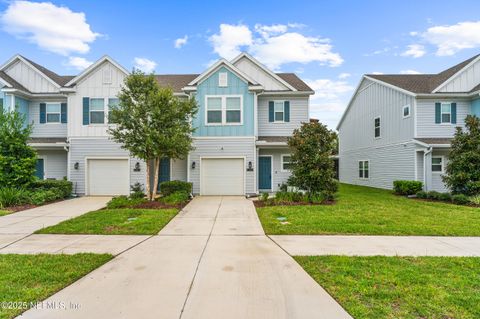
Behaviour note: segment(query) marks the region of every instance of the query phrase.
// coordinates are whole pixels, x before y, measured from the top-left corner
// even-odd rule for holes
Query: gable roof
[[[416,94],[427,94],[434,93],[434,90],[444,83],[446,81],[455,75],[480,56],[479,54],[439,73],[435,74],[366,74],[366,76],[392,85]]]
[[[91,72],[96,68],[103,63],[107,61],[115,66],[127,75],[129,74],[128,70],[127,70],[110,57],[107,55],[105,55],[99,59],[94,63],[92,64],[78,75],[69,80],[64,86],[68,87],[73,85],[79,81]]]
[[[197,77],[195,79],[188,83],[188,86],[193,86],[201,82],[202,81],[222,66],[224,66],[241,78],[250,85],[258,85],[258,82],[257,82],[249,76],[232,64],[226,60],[222,58],[223,59],[220,59]]]
[[[6,73],[4,71],[0,71],[0,78],[1,78],[8,83],[11,88],[27,92],[29,92],[29,90],[12,78]]]
[[[38,70],[56,83],[60,86],[63,86],[75,76],[62,76],[50,70],[45,67],[40,65],[33,61],[23,56],[20,56],[27,61],[32,65]]]

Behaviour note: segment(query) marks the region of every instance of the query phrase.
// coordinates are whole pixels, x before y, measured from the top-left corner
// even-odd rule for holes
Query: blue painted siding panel
[[[248,91],[248,84],[241,79],[228,69],[224,67],[222,67],[211,75],[197,86],[197,91],[196,98],[199,105],[199,110],[197,116],[193,119],[193,124],[196,129],[194,136],[254,136],[254,95]],[[205,125],[205,95],[243,95],[243,125],[206,126]],[[227,72],[228,82],[228,87],[219,87],[218,82],[219,72]]]
[[[473,100],[471,106],[472,114],[478,116],[476,117],[480,117],[480,99],[475,99],[477,100]]]
[[[26,124],[29,123],[28,113],[29,115],[29,101],[20,97],[15,97],[15,107],[17,111],[21,114],[25,116],[25,125],[28,125]]]

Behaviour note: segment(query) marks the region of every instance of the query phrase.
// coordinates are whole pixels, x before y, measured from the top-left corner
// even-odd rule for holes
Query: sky
[[[480,52],[480,1],[455,0],[387,1],[374,0],[354,1],[341,0],[329,1],[246,1],[237,2],[221,1],[55,1],[50,2],[32,1],[0,1],[0,61],[6,61],[15,54],[21,54],[62,75],[75,75],[106,53],[128,69],[136,68],[159,74],[184,73],[200,73],[220,57],[231,59],[242,51],[248,52],[275,72],[294,72],[317,92],[311,99],[310,116],[334,129],[364,73],[437,73]]]

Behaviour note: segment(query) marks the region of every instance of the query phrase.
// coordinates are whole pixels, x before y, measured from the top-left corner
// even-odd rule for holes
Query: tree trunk
[[[150,160],[146,160],[146,183],[145,188],[147,195],[147,199],[150,200],[151,200],[151,196],[150,181]]]
[[[152,200],[154,199],[156,194],[157,194],[158,186],[159,169],[160,163],[160,159],[158,158],[157,157],[154,161],[154,172],[155,172],[154,176],[153,193]]]

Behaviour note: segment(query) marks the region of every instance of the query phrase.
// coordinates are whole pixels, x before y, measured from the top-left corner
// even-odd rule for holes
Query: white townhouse
[[[261,191],[275,191],[290,175],[289,168],[290,156],[286,141],[294,129],[309,121],[309,97],[315,92],[293,73],[274,73],[245,52],[231,61],[221,59],[200,74],[155,75],[159,85],[171,87],[178,97],[195,96],[199,105],[199,112],[191,123],[196,129],[193,135],[194,149],[185,160],[162,159],[159,181],[179,180],[192,182],[194,194],[211,195],[238,195],[257,194]],[[38,152],[37,177],[47,179],[61,179],[65,177],[73,182],[74,192],[81,195],[111,195],[128,194],[131,186],[137,182],[145,185],[146,177],[145,162],[135,158],[110,139],[108,128],[115,123],[109,123],[109,110],[118,105],[117,95],[129,71],[106,55],[76,76],[61,76],[20,55],[16,55],[0,67],[0,101],[4,110],[16,110],[25,115],[27,122],[34,124],[30,143]]]

